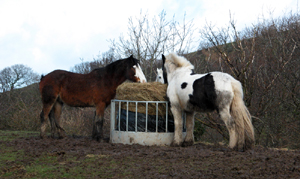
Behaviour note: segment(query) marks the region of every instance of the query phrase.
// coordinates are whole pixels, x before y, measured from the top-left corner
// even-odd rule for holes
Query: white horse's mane
[[[190,69],[194,69],[194,67],[185,57],[181,56],[179,56],[175,53],[171,53],[166,56],[166,61],[170,60],[176,67],[190,67]]]

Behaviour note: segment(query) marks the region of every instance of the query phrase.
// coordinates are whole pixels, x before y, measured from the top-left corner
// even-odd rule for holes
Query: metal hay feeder
[[[110,139],[110,143],[134,144],[147,145],[145,146],[158,145],[158,146],[165,145],[170,145],[173,139],[174,135],[174,122],[171,115],[167,113],[169,107],[167,101],[141,101],[119,100],[115,99],[111,101],[111,116]],[[156,105],[156,115],[148,115],[148,105]],[[164,116],[160,116],[158,113],[158,105],[166,105],[166,111]],[[145,105],[145,113],[138,112],[138,105],[142,105],[141,104]],[[135,104],[135,111],[129,111],[128,107],[130,103]],[[125,104],[127,109],[121,109],[121,105]],[[185,115],[184,120],[183,131],[185,131]],[[187,132],[183,132],[183,136],[184,138]]]

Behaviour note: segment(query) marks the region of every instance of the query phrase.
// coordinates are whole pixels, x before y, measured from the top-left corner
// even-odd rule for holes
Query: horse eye
[[[161,77],[158,78],[161,79]]]

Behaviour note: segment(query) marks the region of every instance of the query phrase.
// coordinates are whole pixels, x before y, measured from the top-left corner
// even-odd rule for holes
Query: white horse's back
[[[175,77],[169,80],[168,88],[167,93],[170,99],[177,103],[178,102],[185,111],[188,111],[195,110],[199,112],[208,112],[215,109],[211,109],[204,108],[202,109],[190,103],[192,94],[196,90],[201,90],[199,89],[200,88],[196,89],[195,82],[196,80],[200,81],[203,78],[207,78],[207,75],[211,75],[213,79],[214,83],[214,87],[212,87],[217,95],[218,94],[226,93],[226,95],[230,95],[229,97],[233,98],[233,92],[231,83],[234,81],[239,82],[233,78],[233,77],[226,73],[218,72],[214,72],[203,74],[195,74],[191,75],[192,72],[189,70],[186,71],[180,70],[175,75],[174,73]],[[202,100],[198,98],[194,99],[196,100]],[[203,88],[199,87],[203,90],[205,89]]]

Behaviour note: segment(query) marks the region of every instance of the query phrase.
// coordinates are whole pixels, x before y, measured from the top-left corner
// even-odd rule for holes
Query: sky
[[[202,28],[207,22],[217,27],[224,27],[228,26],[230,12],[236,21],[238,30],[256,23],[263,15],[266,19],[271,12],[275,18],[291,11],[295,13],[298,12],[298,0],[253,0],[249,1],[235,0],[151,0],[144,1],[140,0],[111,0],[107,1],[95,0],[83,0],[85,1],[73,0],[0,0],[0,70],[16,64],[22,64],[32,68],[34,72],[44,75],[56,69],[70,70],[75,65],[84,62],[91,61],[99,55],[109,50],[110,43],[109,40],[116,39],[122,34],[127,34],[128,18],[133,17],[139,17],[141,11],[146,13],[147,12],[150,18],[158,15],[162,10],[166,10],[166,18],[171,20],[174,15],[180,21],[186,13],[186,20],[193,20],[196,28]]]

